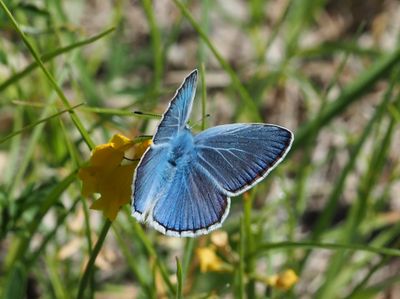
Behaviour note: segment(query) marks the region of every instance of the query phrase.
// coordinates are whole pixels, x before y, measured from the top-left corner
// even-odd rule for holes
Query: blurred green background
[[[400,174],[399,159],[400,137],[398,127],[400,119],[400,2],[393,0],[342,1],[324,0],[138,1],[62,0],[22,1],[2,0],[0,10],[0,295],[4,298],[332,298],[400,298]],[[101,213],[88,209],[93,199],[82,198],[77,171],[90,157],[90,138],[96,144],[106,143],[113,134],[120,133],[130,137],[153,133],[159,120],[131,113],[135,111],[162,113],[184,77],[194,68],[199,68],[204,79],[200,81],[191,120],[195,123],[207,112],[206,126],[238,122],[267,122],[289,127],[295,134],[295,143],[285,162],[248,193],[232,199],[231,212],[221,229],[213,234],[192,240],[166,237],[137,223],[130,215],[129,207],[124,207],[110,227]],[[291,283],[277,283],[286,270],[296,274]],[[37,67],[42,60],[45,68]]]

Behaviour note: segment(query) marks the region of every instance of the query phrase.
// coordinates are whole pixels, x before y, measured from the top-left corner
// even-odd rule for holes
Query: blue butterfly
[[[287,129],[273,124],[230,124],[213,127],[193,136],[187,123],[191,112],[197,81],[197,70],[194,70],[184,81],[175,94],[161,120],[151,144],[142,157],[135,171],[132,187],[132,214],[138,221],[148,223],[163,234],[182,237],[192,237],[207,233],[220,227],[228,214],[230,206],[230,197],[239,195],[252,187],[266,177],[271,170],[281,162],[291,147],[294,135]]]

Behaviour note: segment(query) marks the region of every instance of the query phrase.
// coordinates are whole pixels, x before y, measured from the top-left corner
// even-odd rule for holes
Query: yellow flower
[[[88,166],[81,168],[78,174],[83,183],[82,190],[82,195],[87,197],[94,193],[100,193],[101,197],[92,204],[90,208],[97,210],[102,210],[105,216],[110,220],[114,220],[120,208],[125,204],[129,203],[131,195],[131,187],[134,170],[137,165],[137,161],[128,165],[120,165],[124,157],[124,152],[134,146],[134,159],[139,159],[151,142],[150,140],[135,145],[133,141],[122,135],[118,134],[113,136],[109,143],[96,146],[92,153]]]
[[[226,270],[226,266],[223,265],[225,264],[222,259],[218,257],[215,251],[215,247],[211,246],[208,247],[203,247],[197,248],[196,253],[197,256],[199,260],[200,267],[200,271],[202,272],[206,272],[215,271],[215,272],[222,271]]]
[[[227,248],[229,245],[228,239],[228,235],[226,231],[221,230],[217,230],[217,231],[212,232],[211,237],[210,235],[211,242],[219,248]]]
[[[293,285],[297,283],[298,279],[298,278],[297,274],[291,269],[289,269],[277,275],[273,275],[269,277],[266,278],[265,282],[272,287],[283,290],[289,290]]]

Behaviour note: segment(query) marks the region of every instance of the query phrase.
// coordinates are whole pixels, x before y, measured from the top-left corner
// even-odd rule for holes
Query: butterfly
[[[212,127],[193,136],[188,123],[195,94],[198,73],[195,69],[186,78],[175,94],[162,118],[152,139],[152,143],[144,153],[135,171],[132,186],[132,215],[140,222],[147,223],[165,235],[181,237],[193,237],[207,233],[220,227],[229,213],[230,197],[241,194],[255,185],[267,176],[284,158],[291,146],[294,137],[291,131],[283,127],[271,124],[258,123],[242,124],[229,124]]]

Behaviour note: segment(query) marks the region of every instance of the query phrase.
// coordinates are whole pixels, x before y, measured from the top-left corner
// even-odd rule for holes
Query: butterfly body
[[[171,140],[171,146],[170,151],[168,155],[168,161],[171,165],[176,167],[178,164],[182,164],[190,162],[193,154],[194,156],[194,147],[193,136],[188,128],[186,128]]]
[[[176,93],[163,117],[153,138],[153,143],[143,156],[135,172],[132,188],[132,214],[137,220],[148,223],[162,233],[173,236],[187,236],[191,237],[207,233],[221,226],[229,212],[230,197],[239,195],[253,186],[266,177],[273,168],[282,161],[289,149],[293,140],[293,134],[285,128],[269,124],[230,124],[213,127],[194,136],[187,124],[193,101],[197,78],[197,71],[193,71],[186,79]]]

